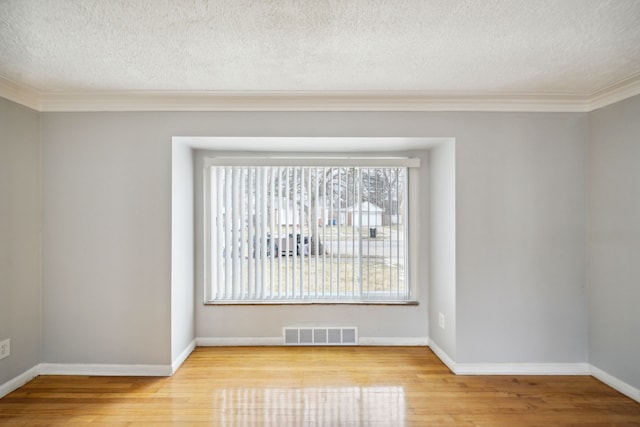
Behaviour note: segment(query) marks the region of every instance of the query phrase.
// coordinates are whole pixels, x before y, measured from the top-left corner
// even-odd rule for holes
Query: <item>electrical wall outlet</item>
[[[10,355],[10,339],[7,339],[0,342],[0,359],[4,359]]]
[[[443,313],[439,312],[438,319],[440,328],[445,329],[445,317]]]

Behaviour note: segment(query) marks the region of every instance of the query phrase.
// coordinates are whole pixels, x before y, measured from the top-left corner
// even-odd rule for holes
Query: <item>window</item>
[[[213,303],[312,303],[405,302],[412,299],[408,263],[408,167],[418,165],[417,159],[403,159],[217,158],[205,160],[205,261],[206,301]]]

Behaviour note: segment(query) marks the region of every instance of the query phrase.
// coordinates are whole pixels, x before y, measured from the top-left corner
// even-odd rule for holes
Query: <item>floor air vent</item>
[[[358,341],[357,327],[283,327],[284,345],[312,345],[316,346],[327,345],[331,346],[348,345],[357,345]]]

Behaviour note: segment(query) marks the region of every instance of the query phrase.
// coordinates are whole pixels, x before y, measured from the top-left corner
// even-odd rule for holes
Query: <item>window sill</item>
[[[280,301],[274,300],[262,301],[242,301],[208,301],[204,302],[204,305],[218,306],[279,306],[302,305],[359,305],[382,306],[417,306],[419,305],[418,301],[413,300],[409,301],[345,301],[333,300],[311,301]]]

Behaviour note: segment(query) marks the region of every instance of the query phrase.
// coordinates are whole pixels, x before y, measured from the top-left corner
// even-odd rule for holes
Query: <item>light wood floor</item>
[[[41,376],[0,400],[0,425],[40,426],[57,425],[128,425],[301,426],[420,426],[443,425],[476,426],[560,425],[587,426],[640,426],[640,405],[589,376],[454,376],[426,347],[325,347],[221,348],[210,347],[196,349],[172,378],[120,377]]]

